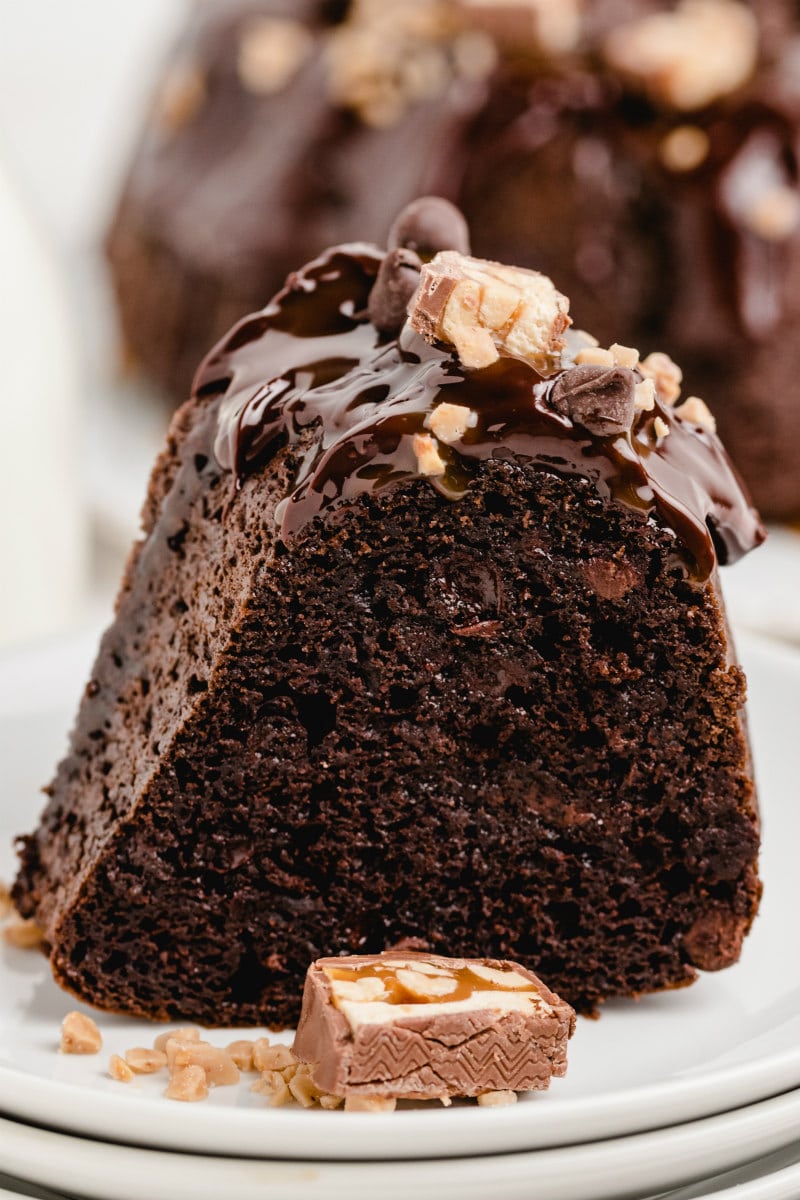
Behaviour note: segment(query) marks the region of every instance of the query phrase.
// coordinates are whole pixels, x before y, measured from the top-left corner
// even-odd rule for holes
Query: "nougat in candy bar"
[[[388,952],[377,955],[319,959],[307,970],[302,1011],[293,1048],[295,1056],[311,1065],[312,1081],[322,1090],[338,1096],[450,1101],[453,1097],[476,1097],[487,1093],[548,1088],[551,1077],[565,1074],[567,1042],[574,1029],[575,1015],[570,1006],[547,988],[533,973],[516,963],[492,959],[463,959],[416,953]]]

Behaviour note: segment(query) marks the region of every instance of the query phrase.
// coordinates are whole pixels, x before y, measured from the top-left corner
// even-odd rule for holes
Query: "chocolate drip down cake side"
[[[297,1021],[306,967],[321,956],[417,951],[521,962],[584,1013],[608,997],[681,986],[735,961],[758,905],[758,820],[744,718],[745,682],[728,637],[716,569],[758,545],[764,534],[698,397],[681,397],[672,361],[569,330],[568,302],[543,275],[470,257],[465,222],[445,202],[429,199],[413,205],[396,220],[386,252],[362,243],[334,247],[296,273],[266,309],[243,320],[206,358],[155,466],[137,542],[40,825],[22,844],[15,903],[42,925],[57,981],[99,1007],[154,1017],[278,1025]]]

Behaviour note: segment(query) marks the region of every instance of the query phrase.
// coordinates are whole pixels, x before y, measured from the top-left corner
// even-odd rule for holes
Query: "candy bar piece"
[[[468,370],[479,369],[490,365],[503,355],[521,359],[536,367],[551,367],[564,345],[563,332],[570,323],[567,299],[558,292],[549,278],[537,272],[478,259],[452,251],[441,251],[428,263],[422,265],[419,286],[409,304],[410,325],[429,342],[441,342],[453,346],[464,368]]]
[[[529,971],[515,963],[490,959],[470,960],[415,953],[386,952],[380,955],[319,959],[307,970],[301,1016],[293,1048],[296,1057],[310,1064],[312,1080],[319,1089],[338,1096],[376,1096],[404,1099],[449,1101],[452,1097],[472,1097],[492,1092],[546,1089],[552,1076],[566,1073],[566,1044],[574,1029],[574,1011]]]

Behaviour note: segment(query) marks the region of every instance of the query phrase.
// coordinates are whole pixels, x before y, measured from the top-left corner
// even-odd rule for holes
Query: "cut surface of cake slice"
[[[736,960],[758,904],[758,819],[744,719],[745,685],[726,627],[716,568],[759,544],[764,533],[713,431],[713,419],[697,397],[678,401],[677,373],[669,360],[568,332],[567,302],[543,275],[470,258],[463,221],[442,202],[430,198],[400,214],[386,252],[364,244],[335,247],[297,273],[266,309],[240,322],[203,363],[153,471],[138,540],[38,830],[22,842],[14,901],[43,927],[57,981],[99,1007],[158,1018],[279,1025],[296,1021],[307,966],[318,957],[411,950],[522,962],[575,1007],[590,1012],[605,998],[679,986]]]

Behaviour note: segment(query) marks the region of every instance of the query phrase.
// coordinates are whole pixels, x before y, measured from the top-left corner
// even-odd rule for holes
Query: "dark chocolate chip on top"
[[[635,386],[637,378],[633,371],[627,368],[586,364],[576,366],[564,372],[555,382],[550,395],[550,403],[554,409],[597,436],[615,436],[631,429],[635,413]]]
[[[408,304],[420,281],[421,260],[414,251],[406,248],[397,248],[389,251],[381,263],[368,300],[368,315],[373,325],[382,332],[398,333],[406,318]]]
[[[443,198],[435,196],[426,196],[414,200],[403,209],[395,220],[389,232],[387,243],[389,250],[401,247],[412,249],[424,260],[430,260],[438,251],[453,250],[468,256],[470,252],[470,242],[468,225],[463,215],[457,207]]]

